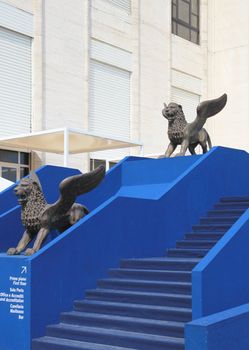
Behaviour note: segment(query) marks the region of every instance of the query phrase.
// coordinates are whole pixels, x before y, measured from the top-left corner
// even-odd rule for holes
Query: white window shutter
[[[118,7],[129,14],[131,11],[131,0],[108,0],[109,2]]]
[[[32,56],[32,39],[28,36],[0,27],[0,137],[23,133],[31,132],[31,120],[32,98]]]
[[[89,116],[89,131],[112,138],[116,138],[129,141],[130,137],[131,86],[131,74],[130,70],[131,66],[131,53],[105,43],[92,40],[92,44],[90,68],[90,77]],[[90,155],[91,158],[100,159],[117,159],[122,158],[130,152],[121,148],[120,150],[97,152]]]

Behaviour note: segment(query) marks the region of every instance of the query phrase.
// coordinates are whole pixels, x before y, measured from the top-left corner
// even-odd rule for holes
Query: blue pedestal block
[[[30,262],[22,256],[13,257],[9,257],[4,254],[0,254],[0,322],[1,326],[0,345],[0,349],[13,349],[27,350],[30,346],[31,324],[31,275]]]
[[[185,326],[185,349],[189,350],[248,350],[249,348],[248,326],[249,322],[249,304],[243,304],[243,305],[204,317],[191,322]]]
[[[73,300],[83,298],[86,289],[95,288],[97,279],[105,277],[109,267],[117,267],[121,258],[139,258],[165,255],[165,250],[175,246],[175,241],[180,239],[222,195],[249,195],[248,179],[249,157],[246,152],[222,148],[214,148],[203,156],[182,157],[158,160],[129,158],[121,162],[110,171],[100,186],[91,192],[80,197],[78,201],[90,208],[91,213],[62,234],[50,241],[38,252],[30,257],[19,256],[9,257],[4,254],[0,254],[0,341],[0,350],[31,350],[31,339],[44,335],[46,324],[58,323],[60,312],[72,310]],[[9,193],[4,192],[2,201],[4,208],[0,217],[0,251],[5,251],[19,239],[23,230],[20,220],[20,209]],[[58,184],[61,179],[69,175],[70,169],[46,167],[42,170],[47,173],[42,180],[42,184],[46,191],[46,197],[50,196],[50,202],[58,197]],[[4,203],[11,197],[10,203]]]

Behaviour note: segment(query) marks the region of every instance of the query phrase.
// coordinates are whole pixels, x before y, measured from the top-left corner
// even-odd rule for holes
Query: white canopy
[[[4,178],[0,177],[0,192],[4,190],[13,184],[14,183]]]
[[[64,166],[67,166],[68,162],[68,155],[72,154],[88,152],[93,152],[102,150],[106,150],[139,146],[143,144],[136,142],[132,142],[128,140],[121,140],[113,138],[104,137],[96,134],[70,128],[61,128],[59,129],[53,129],[22,135],[17,135],[12,137],[0,139],[0,147],[4,147],[20,149],[34,150],[51,153],[64,154]]]

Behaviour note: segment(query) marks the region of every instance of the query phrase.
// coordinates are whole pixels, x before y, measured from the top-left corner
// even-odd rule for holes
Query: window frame
[[[179,0],[172,0],[171,5],[171,14],[172,24],[171,28],[172,34],[174,34],[183,38],[184,39],[189,41],[195,44],[200,45],[200,0],[196,0],[197,2],[197,14],[193,12],[192,11],[192,2],[195,0],[181,0],[185,3],[189,5],[189,9],[188,18],[189,19],[188,23],[184,21],[179,18],[179,9],[180,7]],[[184,37],[178,34],[178,25],[180,25],[189,30],[189,40]],[[196,16],[197,18],[197,28],[192,25],[192,16]],[[197,40],[192,40],[191,36],[192,32],[192,31],[196,33],[197,37]],[[176,9],[176,16],[174,16],[173,12],[174,6]]]
[[[17,162],[1,161],[0,159],[0,177],[3,177],[2,170],[2,168],[11,168],[16,169],[16,181],[19,181],[21,178],[21,168],[24,168],[28,170],[29,173],[31,169],[31,154],[30,152],[20,151],[9,149],[5,149],[1,148],[1,151],[7,151],[16,152],[17,154]],[[21,153],[24,153],[28,155],[28,164],[21,163]]]
[[[101,164],[105,166],[105,170],[107,171],[117,164],[120,161],[118,160],[112,160],[104,158],[89,158],[90,162],[90,166],[89,167],[90,171],[92,171],[94,170]]]

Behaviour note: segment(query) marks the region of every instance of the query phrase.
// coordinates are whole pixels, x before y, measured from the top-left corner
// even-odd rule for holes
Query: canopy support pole
[[[144,156],[144,148],[143,144],[139,146],[140,148],[140,156]]]
[[[64,167],[68,167],[68,163],[69,151],[69,135],[68,130],[66,127],[64,130]]]

